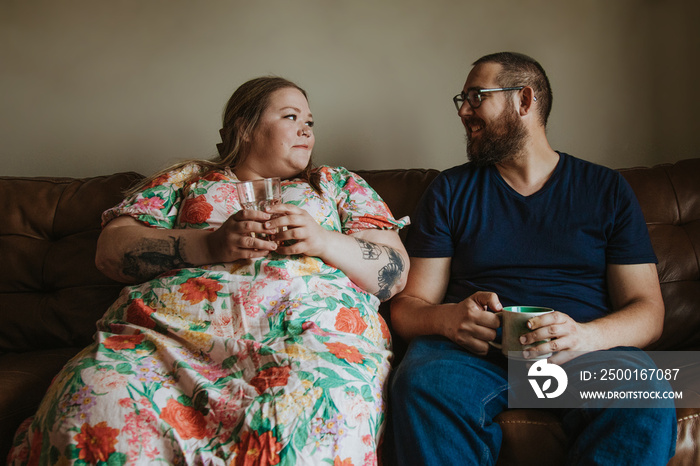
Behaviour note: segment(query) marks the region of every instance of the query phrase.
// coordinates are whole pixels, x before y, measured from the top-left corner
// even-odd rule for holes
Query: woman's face
[[[236,175],[242,180],[271,177],[291,178],[300,173],[308,165],[315,140],[313,129],[313,118],[306,98],[298,89],[289,87],[277,90],[270,95],[269,104],[262,114],[256,128],[248,141],[248,151],[242,164],[236,169]]]

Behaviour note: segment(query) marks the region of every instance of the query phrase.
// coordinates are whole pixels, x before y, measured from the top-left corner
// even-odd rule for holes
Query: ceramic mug
[[[496,314],[501,317],[502,334],[501,343],[491,342],[488,343],[501,350],[504,355],[512,359],[529,360],[544,359],[550,357],[553,353],[548,353],[525,359],[522,355],[523,351],[544,342],[549,341],[549,339],[539,341],[529,345],[522,345],[519,340],[522,335],[531,331],[527,326],[527,322],[534,317],[553,312],[553,309],[544,307],[532,306],[510,306],[505,308],[500,312]],[[513,352],[517,352],[520,356],[513,355]]]

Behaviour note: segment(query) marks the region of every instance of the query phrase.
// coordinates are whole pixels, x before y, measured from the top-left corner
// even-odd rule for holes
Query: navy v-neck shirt
[[[459,302],[478,290],[497,292],[503,305],[530,305],[550,307],[568,314],[578,321],[585,322],[610,313],[605,268],[609,264],[657,263],[641,210],[631,187],[618,172],[559,152],[560,159],[549,180],[540,190],[529,196],[521,196],[505,182],[495,167],[478,167],[469,163],[446,170],[436,178],[424,195],[413,218],[407,241],[408,253],[415,257],[452,257],[451,272],[445,302]]]

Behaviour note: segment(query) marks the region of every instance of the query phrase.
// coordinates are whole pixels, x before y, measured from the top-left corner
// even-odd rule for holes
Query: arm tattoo
[[[124,275],[134,278],[139,281],[146,281],[164,272],[175,269],[193,266],[184,260],[182,253],[185,247],[181,243],[183,239],[170,236],[168,240],[154,239],[145,239],[138,243],[132,251],[126,252],[122,261],[122,271]]]
[[[399,280],[405,268],[404,262],[400,254],[395,249],[385,246],[384,247],[389,257],[389,263],[379,270],[378,277],[378,283],[380,288],[376,295],[381,301],[385,301],[391,297],[391,289]]]
[[[382,253],[382,252],[379,246],[373,243],[364,240],[359,238],[355,238],[362,252],[364,260],[377,260]]]

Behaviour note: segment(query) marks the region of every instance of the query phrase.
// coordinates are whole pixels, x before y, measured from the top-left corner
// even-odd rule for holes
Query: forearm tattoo
[[[148,280],[164,272],[175,269],[186,267],[190,267],[193,265],[184,260],[182,252],[184,248],[181,239],[170,236],[169,239],[145,239],[139,242],[133,250],[125,253],[122,263],[122,273],[139,281],[143,281]]]
[[[395,249],[385,246],[383,246],[388,255],[390,261],[383,268],[379,270],[378,277],[379,291],[375,294],[381,301],[385,301],[391,297],[391,289],[400,279],[405,267],[404,261],[399,253]]]
[[[355,238],[362,252],[364,260],[377,260],[382,253],[381,248],[377,245],[361,239],[359,238]]]
[[[362,252],[364,260],[378,260],[383,253],[382,248],[387,252],[389,262],[378,271],[378,282],[379,290],[375,295],[382,301],[389,299],[391,296],[391,289],[400,279],[405,269],[405,265],[401,256],[395,249],[385,246],[380,247],[379,245],[357,238],[355,238]]]

